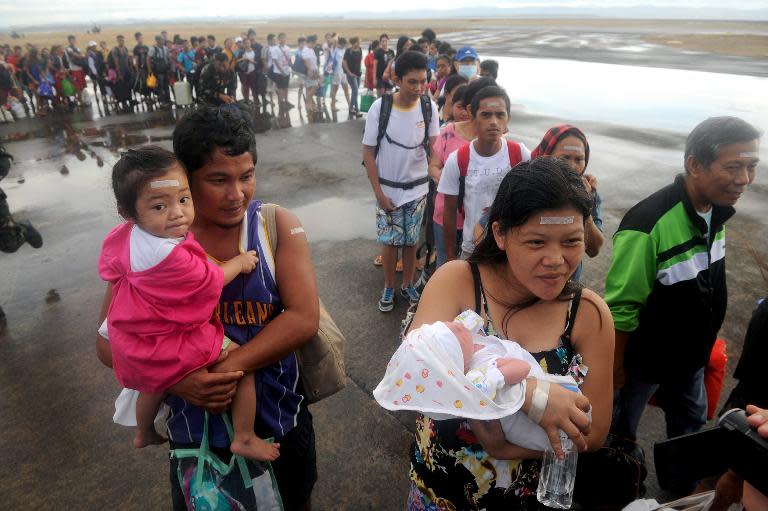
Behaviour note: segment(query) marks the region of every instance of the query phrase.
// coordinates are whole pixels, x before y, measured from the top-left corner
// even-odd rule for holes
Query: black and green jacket
[[[627,212],[614,236],[612,263],[606,278],[606,300],[611,310],[616,330],[631,332],[625,354],[625,368],[628,375],[649,383],[662,383],[677,375],[689,374],[707,364],[712,347],[725,316],[727,301],[725,262],[725,223],[736,211],[731,207],[713,206],[709,243],[705,237],[707,226],[705,220],[697,214],[685,190],[683,175],[679,175],[672,184],[647,197]]]

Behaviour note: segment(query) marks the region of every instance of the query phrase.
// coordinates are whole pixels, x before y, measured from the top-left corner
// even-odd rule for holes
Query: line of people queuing
[[[32,44],[0,47],[0,105],[8,105],[17,117],[23,114],[45,116],[57,105],[89,107],[91,102],[84,93],[88,77],[93,87],[93,98],[102,99],[103,108],[129,113],[142,102],[149,108],[170,106],[173,96],[179,106],[194,100],[214,105],[236,102],[239,82],[242,99],[264,109],[273,102],[276,92],[278,112],[285,112],[294,106],[288,99],[288,88],[292,75],[299,78],[297,101],[305,103],[308,112],[315,113],[323,109],[325,97],[330,95],[330,110],[337,111],[338,90],[342,89],[351,117],[361,117],[361,84],[368,90],[368,99],[375,93],[379,96],[393,90],[394,78],[391,67],[395,57],[405,51],[416,50],[428,55],[431,95],[439,97],[449,75],[473,73],[474,63],[457,55],[451,45],[437,40],[434,31],[426,29],[418,40],[403,35],[398,38],[395,51],[389,48],[389,36],[385,33],[369,44],[365,58],[359,36],[345,37],[332,32],[326,33],[321,43],[316,35],[298,37],[296,50],[288,47],[286,33],[267,34],[265,45],[259,42],[255,31],[251,29],[239,36],[226,38],[221,46],[214,35],[183,37],[177,34],[171,38],[165,30],[146,42],[142,32],[133,33],[133,45],[129,47],[125,36],[119,34],[112,49],[105,41],[90,40],[83,50],[74,35],[68,36],[66,45],[39,48]],[[485,61],[480,72],[495,76],[498,66],[494,61]]]
[[[237,37],[226,38],[221,46],[214,35],[192,36],[186,39],[177,34],[170,38],[165,31],[155,35],[147,45],[144,36],[140,31],[133,35],[134,45],[129,48],[124,35],[117,35],[115,47],[109,48],[106,41],[89,41],[85,49],[78,46],[76,36],[69,35],[68,44],[39,49],[33,45],[0,48],[0,104],[19,102],[29,115],[45,116],[52,107],[61,104],[86,107],[91,105],[83,92],[87,85],[86,75],[93,83],[93,95],[125,112],[130,112],[140,102],[167,108],[176,94],[175,83],[185,82],[189,84],[189,95],[204,103],[216,105],[235,101],[239,78],[244,101],[252,100],[258,106],[266,106],[269,85],[276,89],[280,110],[293,107],[287,100],[287,89],[292,70],[292,59],[287,46],[285,34],[269,34],[266,46],[257,41],[256,32],[252,29]]]
[[[410,332],[436,322],[450,322],[469,309],[483,317],[482,334],[516,341],[550,374],[575,377],[580,393],[549,385],[537,399],[539,382],[530,376],[522,410],[546,430],[556,454],[563,454],[558,429],[569,437],[580,452],[615,448],[636,455],[639,421],[652,395],[665,413],[668,438],[701,430],[710,414],[704,376],[726,311],[725,223],[735,212],[734,206],[755,177],[761,131],[737,117],[708,118],[693,129],[686,140],[682,172],[669,184],[628,210],[613,238],[613,253],[602,297],[580,282],[583,255],[596,256],[605,242],[597,178],[586,173],[591,150],[584,131],[567,123],[552,127],[533,150],[506,137],[511,113],[509,96],[491,77],[479,75],[483,67],[473,47],[458,48],[454,56],[436,56],[436,80],[430,80],[430,58],[399,43],[396,58],[383,38],[377,51],[390,56],[372,66],[380,97],[370,108],[362,141],[363,162],[376,200],[376,225],[384,282],[377,309],[388,314],[398,298],[409,305]],[[408,509],[540,509],[537,494],[541,454],[506,442],[498,425],[464,419],[438,420],[419,414],[412,448]],[[628,499],[620,488],[633,487],[634,497],[642,496],[642,476],[622,482],[624,464],[585,454],[585,470],[576,474],[576,500],[587,510],[606,504],[606,498]],[[437,269],[421,290],[416,279],[417,252],[425,225],[437,250]],[[409,403],[427,384],[408,375],[396,383],[400,398],[384,407]],[[766,407],[767,401],[752,394],[751,404]],[[402,261],[401,285],[395,286],[399,257]],[[686,495],[695,488],[686,486],[672,490]],[[754,383],[756,374],[738,376]]]
[[[506,137],[511,112],[509,95],[495,83],[494,70],[469,46],[435,55],[404,40],[395,58],[382,36],[372,58],[385,54],[384,63],[370,66],[380,96],[370,107],[362,142],[364,165],[377,202],[376,222],[385,280],[377,307],[384,313],[394,309],[398,251],[402,251],[403,279],[398,295],[414,307],[411,329],[441,321],[449,322],[466,309],[483,317],[482,334],[516,340],[549,374],[572,375],[581,387],[578,393],[528,377],[521,410],[544,428],[556,452],[563,454],[559,431],[565,432],[579,451],[602,449],[610,434],[636,441],[639,420],[650,396],[655,394],[665,413],[668,437],[696,431],[706,422],[705,366],[725,315],[725,224],[756,173],[761,132],[740,118],[708,118],[691,131],[685,145],[681,175],[627,211],[613,239],[613,254],[603,297],[583,286],[577,276],[584,254],[596,255],[604,243],[597,180],[585,172],[591,155],[585,132],[566,123],[552,127],[533,150]],[[293,272],[259,273],[243,263],[220,299],[286,304],[270,310],[269,327],[252,332],[229,322],[228,336],[241,346],[218,367],[196,369],[171,387],[170,442],[186,447],[200,442],[203,420],[202,407],[219,411],[235,397],[235,381],[257,369],[261,383],[279,391],[260,400],[255,425],[260,437],[278,437],[281,454],[274,467],[289,509],[306,508],[316,476],[313,423],[296,383],[298,367],[293,351],[316,331],[318,307],[307,242],[297,218],[285,209],[277,213],[282,248],[271,256],[259,241],[260,202],[253,202],[256,150],[252,131],[225,109],[202,109],[183,119],[174,131],[174,155],[165,154],[145,170],[143,158],[125,157],[125,173],[146,173],[130,205],[147,209],[120,213],[165,233],[161,238],[180,242],[178,234],[191,228],[209,253],[223,262],[240,256],[238,246],[246,246],[279,267],[290,266]],[[495,422],[437,421],[420,414],[412,447],[408,509],[540,509],[536,496],[541,453],[503,442]],[[428,202],[434,205],[433,227],[441,226],[443,254],[438,269],[420,292],[415,286],[416,247]],[[160,189],[172,204],[155,223],[152,201],[138,202],[139,195],[155,196]],[[304,66],[317,65],[316,38],[309,37],[301,53]],[[224,50],[213,53],[214,71],[223,76],[228,59]],[[742,379],[758,385],[756,365],[740,364]],[[217,189],[219,179],[237,191],[237,207]],[[304,73],[309,96],[319,84],[319,70]],[[104,364],[113,364],[109,344],[99,339],[99,354]],[[593,478],[606,478],[606,470],[577,474],[577,483]],[[216,447],[227,448],[225,427],[217,423]],[[183,490],[174,482],[174,506],[183,508]],[[209,101],[221,105],[235,99],[218,91]],[[198,96],[206,97],[205,70],[198,81]],[[105,296],[102,321],[113,297],[111,286]],[[745,391],[754,405],[763,395]],[[184,223],[168,217],[183,210]],[[760,410],[750,408],[756,426]],[[212,354],[227,349],[224,340]]]

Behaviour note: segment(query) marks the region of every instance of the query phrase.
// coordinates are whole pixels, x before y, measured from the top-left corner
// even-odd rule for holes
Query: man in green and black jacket
[[[685,149],[685,173],[677,176],[674,182],[643,200],[628,211],[613,239],[613,258],[606,280],[606,301],[611,309],[616,331],[614,382],[616,389],[612,433],[635,440],[640,418],[647,402],[654,392],[665,413],[668,437],[698,431],[706,422],[707,404],[703,378],[712,347],[725,316],[727,301],[725,261],[725,223],[735,212],[734,205],[754,178],[758,160],[759,131],[741,119],[730,117],[717,117],[702,122],[688,136]]]

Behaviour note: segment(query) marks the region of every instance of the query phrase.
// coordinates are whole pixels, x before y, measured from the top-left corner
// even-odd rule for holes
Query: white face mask
[[[458,74],[464,77],[468,80],[474,78],[477,72],[477,68],[475,64],[469,64],[467,65],[459,64]]]

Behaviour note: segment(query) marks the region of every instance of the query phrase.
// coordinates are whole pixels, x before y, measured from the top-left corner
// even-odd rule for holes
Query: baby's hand
[[[238,255],[237,258],[241,264],[241,273],[247,274],[254,270],[259,261],[256,251],[252,250],[245,253]]]

